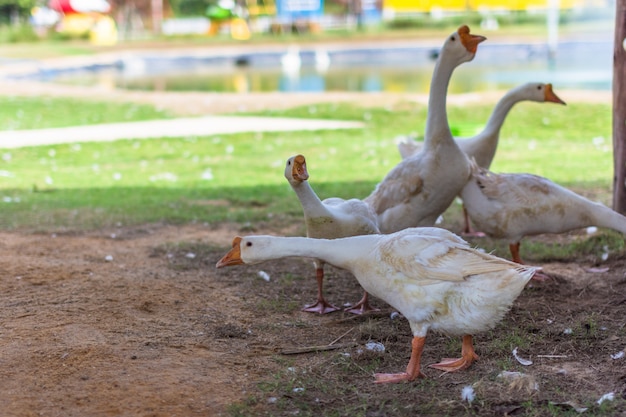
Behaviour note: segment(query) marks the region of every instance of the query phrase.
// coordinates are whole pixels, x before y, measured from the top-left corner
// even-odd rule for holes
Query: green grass
[[[174,223],[235,221],[240,223],[301,217],[300,206],[283,176],[284,163],[289,156],[300,152],[306,156],[311,176],[310,181],[320,197],[362,198],[369,194],[376,184],[400,159],[393,140],[398,134],[423,133],[426,114],[425,106],[408,104],[396,109],[375,108],[368,109],[347,105],[327,104],[263,113],[272,116],[308,117],[366,121],[366,129],[334,131],[263,133],[143,140],[123,140],[110,143],[80,143],[0,150],[0,203],[3,207],[0,227],[7,229],[85,229],[156,222]],[[612,185],[612,149],[610,141],[611,111],[608,105],[579,105],[561,106],[521,103],[511,113],[502,131],[501,143],[493,168],[497,172],[533,172],[565,185],[606,198]],[[143,119],[169,115],[143,106],[49,98],[41,100],[11,98],[0,101],[0,127],[29,128]],[[449,117],[453,124],[484,122],[492,108],[491,104],[467,107],[450,107]],[[15,114],[21,115],[18,122],[12,121]]]
[[[170,113],[164,110],[156,109],[152,106],[128,103],[117,103],[90,101],[68,98],[0,96],[0,130],[13,130],[38,129],[107,123],[137,121],[173,117]]]

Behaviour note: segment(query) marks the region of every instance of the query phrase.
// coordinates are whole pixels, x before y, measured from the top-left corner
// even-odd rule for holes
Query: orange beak
[[[464,45],[468,52],[475,54],[477,50],[478,44],[486,40],[486,37],[478,35],[474,35],[470,34],[470,28],[466,25],[462,25],[457,31],[460,37],[462,44]]]
[[[566,103],[562,100],[554,93],[552,88],[552,84],[546,84],[545,92],[544,94],[546,103],[547,102],[552,102],[554,103],[566,105]]]
[[[240,243],[242,238],[238,236],[233,239],[232,249],[217,262],[216,268],[220,268],[228,266],[240,265],[244,263],[241,258],[241,254]]]
[[[310,177],[306,168],[306,161],[304,155],[297,155],[294,159],[293,163],[292,172],[292,177],[297,180],[301,181],[305,181]]]

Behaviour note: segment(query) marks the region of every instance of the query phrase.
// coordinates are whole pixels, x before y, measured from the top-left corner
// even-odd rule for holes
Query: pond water
[[[69,84],[96,85],[127,89],[173,91],[250,92],[313,92],[336,91],[403,92],[427,92],[438,49],[430,47],[394,46],[386,48],[335,49],[319,50],[302,48],[269,52],[260,51],[237,55],[186,55],[175,56],[141,55],[121,59],[110,66],[32,75],[50,81]],[[612,83],[612,64],[613,46],[611,38],[604,41],[560,42],[552,55],[546,43],[522,44],[481,44],[474,60],[459,67],[454,74],[448,91],[459,93],[509,88],[524,82],[552,82],[557,90],[567,88],[598,90],[610,90]]]

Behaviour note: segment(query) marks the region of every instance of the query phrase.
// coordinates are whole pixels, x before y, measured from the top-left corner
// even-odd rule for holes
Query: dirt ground
[[[595,401],[607,392],[626,400],[626,358],[614,359],[610,356],[626,350],[626,258],[613,256],[600,265],[606,272],[595,270],[598,260],[591,258],[565,263],[554,262],[542,265],[553,278],[525,289],[506,319],[491,333],[475,337],[480,360],[463,373],[445,374],[425,368],[428,379],[400,388],[372,385],[372,371],[395,372],[407,365],[411,334],[404,319],[390,320],[391,309],[379,300],[372,301],[382,312],[364,318],[339,312],[323,316],[300,312],[300,308],[314,299],[315,289],[312,266],[308,260],[288,260],[256,266],[215,270],[215,262],[225,253],[236,233],[303,234],[300,222],[285,230],[266,226],[243,230],[237,225],[150,225],[85,233],[0,233],[0,414],[4,416],[215,416],[232,414],[232,404],[247,402],[256,415],[297,415],[300,403],[319,416],[329,407],[351,401],[366,403],[367,415],[415,415],[415,404],[428,402],[450,414],[513,415],[531,398],[539,404],[557,403],[566,410]],[[346,99],[361,103],[383,104],[378,95],[294,95],[292,101],[275,95],[214,97],[210,95],[133,93],[129,95],[103,93],[98,99],[127,99],[167,106],[185,113],[215,113]],[[290,364],[304,371],[292,380],[349,378],[335,385],[354,387],[346,397],[330,394],[322,387],[308,386],[306,393],[296,394],[291,387],[260,387],[259,383],[286,372]],[[327,299],[340,305],[358,300],[362,293],[353,277],[329,267],[325,288]],[[0,94],[42,94],[83,96],[82,90],[22,84],[9,87],[0,85]],[[423,359],[425,364],[437,362],[443,353],[453,354],[460,344],[443,336],[429,335]],[[522,368],[530,377],[523,383],[501,384],[496,376],[501,370]],[[481,403],[462,406],[458,396],[462,387],[473,383]],[[528,341],[521,355],[534,361],[526,368],[511,358],[511,343]],[[335,351],[285,355],[290,350],[322,345],[342,348]],[[386,353],[363,352],[367,341],[382,342]],[[424,100],[422,96],[391,95],[385,100]],[[452,97],[450,101],[495,99],[469,95]],[[261,269],[270,275],[269,283],[258,276]],[[613,415],[626,415],[626,409],[620,406]],[[607,101],[611,97],[594,95],[596,100]],[[183,111],[178,105],[183,101],[189,108]],[[422,386],[431,398],[423,397]]]
[[[126,416],[225,415],[228,405],[260,393],[257,383],[286,367],[273,357],[288,349],[330,344],[336,340],[361,363],[381,358],[358,358],[355,352],[369,340],[383,342],[396,358],[378,364],[380,371],[402,370],[409,351],[410,333],[402,318],[389,327],[390,308],[378,299],[372,302],[383,311],[367,319],[340,312],[322,316],[301,312],[300,307],[314,298],[313,268],[308,260],[288,260],[255,266],[215,270],[214,264],[226,251],[234,235],[245,233],[299,234],[300,229],[243,231],[233,224],[214,229],[209,226],[171,226],[157,225],[77,234],[36,234],[0,233],[0,379],[0,407],[3,416]],[[609,272],[588,272],[594,262],[543,265],[555,279],[527,288],[498,332],[537,335],[535,343],[520,354],[535,361],[529,368],[542,385],[558,384],[574,403],[610,392],[626,397],[626,359],[610,358],[626,348],[624,336],[626,297],[626,259],[616,259],[603,264]],[[346,273],[328,267],[326,295],[334,303],[355,302],[362,294],[355,280]],[[511,356],[485,352],[487,341],[498,336],[480,335],[475,339],[478,353],[485,356],[459,378],[480,378],[499,365],[489,356]],[[434,334],[426,344],[425,363],[435,362],[449,341]],[[297,365],[314,371],[325,354],[312,352],[293,358]],[[428,378],[459,391],[457,377],[441,378],[440,373],[425,369]],[[373,387],[371,372],[357,372],[354,384]],[[269,283],[257,276],[260,269],[270,274]],[[496,387],[486,384],[484,395]],[[510,408],[510,398],[501,405]],[[269,414],[284,415],[276,409]]]
[[[251,384],[267,371],[263,358],[250,361],[253,351],[240,340],[255,323],[254,312],[245,308],[236,288],[223,280],[215,279],[214,259],[199,260],[205,267],[188,271],[169,267],[171,254],[165,248],[168,243],[203,241],[226,248],[233,234],[232,230],[208,230],[190,227],[148,227],[129,230],[118,230],[88,235],[30,235],[2,233],[0,239],[0,290],[1,296],[0,343],[0,407],[3,415],[29,416],[146,415],[172,416],[193,414],[218,415],[226,405],[245,396]],[[192,261],[191,251],[181,255]]]

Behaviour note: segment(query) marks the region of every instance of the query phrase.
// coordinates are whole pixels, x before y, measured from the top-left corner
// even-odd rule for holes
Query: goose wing
[[[482,252],[476,249],[471,248],[467,242],[452,233],[440,228],[412,228],[391,236],[383,241],[380,246],[380,256],[388,265],[408,278],[423,281],[448,281],[461,282],[470,276],[519,268],[518,264]]]

